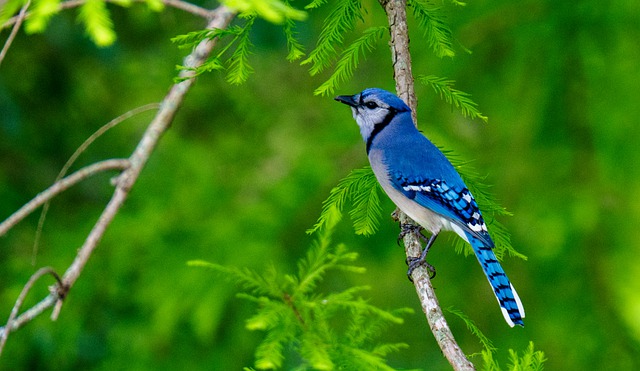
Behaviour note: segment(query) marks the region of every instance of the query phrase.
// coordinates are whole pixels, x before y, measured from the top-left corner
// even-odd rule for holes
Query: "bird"
[[[525,311],[520,298],[494,254],[494,245],[476,201],[458,173],[443,153],[416,128],[409,106],[395,94],[379,88],[368,88],[357,94],[335,96],[335,100],[349,106],[363,138],[371,167],[381,187],[398,208],[432,234],[420,256],[409,261],[409,277],[415,267],[426,263],[426,254],[441,231],[453,231],[471,246],[491,286],[507,324],[511,327],[517,325],[524,326]]]

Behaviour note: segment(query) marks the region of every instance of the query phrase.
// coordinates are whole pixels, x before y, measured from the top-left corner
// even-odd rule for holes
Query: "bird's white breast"
[[[454,225],[449,221],[440,215],[432,211],[407,197],[393,186],[390,179],[388,170],[382,158],[382,151],[373,148],[369,154],[370,162],[374,173],[378,181],[391,200],[406,214],[412,219],[432,233],[438,233],[442,230],[453,230],[465,240],[468,239],[460,227]]]

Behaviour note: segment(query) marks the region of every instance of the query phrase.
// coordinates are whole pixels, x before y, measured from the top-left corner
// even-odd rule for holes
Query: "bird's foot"
[[[428,239],[420,232],[425,229],[422,226],[413,224],[405,223],[401,223],[400,226],[400,232],[397,239],[397,244],[399,245],[401,240],[407,235],[413,233],[417,234],[423,242],[428,242]]]
[[[415,269],[423,265],[427,270],[429,274],[430,279],[434,279],[436,275],[436,271],[435,267],[430,264],[425,260],[425,256],[418,257],[411,257],[407,258],[406,262],[408,266],[407,276],[410,281],[413,282],[412,274]]]

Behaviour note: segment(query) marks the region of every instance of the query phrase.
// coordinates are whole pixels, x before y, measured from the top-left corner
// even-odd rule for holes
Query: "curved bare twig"
[[[98,138],[112,128],[129,118],[146,111],[153,109],[158,109],[160,105],[157,103],[151,103],[133,109],[124,113],[101,127],[82,143],[71,156],[64,165],[56,177],[55,182],[61,180],[66,174],[68,170],[79,156]],[[44,204],[39,218],[33,245],[32,260],[32,264],[35,265],[35,261],[37,254],[40,239],[46,217],[50,204],[50,200],[47,200]]]
[[[58,292],[58,288],[62,287],[63,285],[61,280],[57,273],[51,267],[41,268],[32,275],[27,283],[23,288],[11,311],[10,315],[4,328],[0,328],[0,355],[1,355],[8,336],[11,331],[19,327],[15,320],[18,315],[19,310],[29,292],[37,280],[48,274],[52,275],[57,280],[57,284],[51,288],[51,291],[56,297]]]
[[[74,185],[96,174],[110,170],[125,170],[129,165],[129,161],[125,159],[112,159],[99,162],[80,169],[69,176],[58,181],[44,191],[40,193],[34,198],[15,212],[0,224],[0,236],[3,236],[10,229],[34,211],[40,206],[62,192]]]

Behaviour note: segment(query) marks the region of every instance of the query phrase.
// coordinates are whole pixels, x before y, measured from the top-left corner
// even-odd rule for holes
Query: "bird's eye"
[[[378,107],[377,103],[373,102],[374,101],[370,101],[365,103],[365,106],[370,109],[374,109]]]

